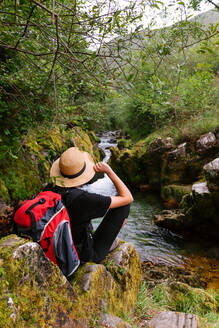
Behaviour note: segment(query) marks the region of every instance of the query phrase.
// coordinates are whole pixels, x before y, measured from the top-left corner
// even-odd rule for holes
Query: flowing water
[[[171,232],[166,229],[157,227],[154,223],[153,220],[154,215],[159,213],[163,208],[159,195],[139,192],[133,194],[134,198],[134,202],[132,203],[129,217],[126,224],[119,234],[119,237],[124,240],[133,244],[137,250],[142,261],[147,260],[153,261],[153,263],[161,263],[171,265],[178,265],[182,263],[193,256],[205,256],[204,252],[207,250],[215,249],[216,245],[209,242],[187,240],[179,235]],[[94,183],[84,186],[86,190],[104,195],[116,195],[116,190],[113,184],[106,174]],[[106,133],[101,136],[101,142],[98,146],[104,150],[105,155],[104,162],[107,162],[110,156],[110,152],[109,147],[113,147],[116,146],[116,138],[113,139],[111,133]],[[98,224],[101,219],[94,220],[94,229]]]

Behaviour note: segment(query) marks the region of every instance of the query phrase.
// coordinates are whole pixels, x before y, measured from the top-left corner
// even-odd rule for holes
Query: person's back
[[[50,171],[50,176],[55,180],[55,186],[51,184],[47,186],[45,190],[51,190],[61,194],[63,202],[69,214],[72,230],[72,236],[80,258],[81,262],[93,261],[98,263],[105,258],[125,221],[129,213],[129,205],[133,200],[132,196],[129,190],[126,186],[115,173],[107,164],[100,162],[95,165],[89,154],[81,151],[75,147],[71,147],[64,152],[59,159],[54,162]],[[90,181],[96,172],[106,173],[114,184],[118,192],[118,196],[105,196],[87,192],[80,189],[80,186]],[[104,217],[94,233],[91,230],[91,220],[100,217]]]

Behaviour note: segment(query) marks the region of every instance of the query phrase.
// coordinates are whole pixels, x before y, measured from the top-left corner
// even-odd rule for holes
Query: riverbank
[[[219,187],[219,130],[211,131],[204,135],[198,136],[194,140],[177,144],[170,138],[163,139],[159,138],[154,139],[148,146],[140,142],[135,145],[121,149],[117,148],[112,149],[112,154],[110,162],[115,171],[128,183],[132,186],[145,192],[154,190],[159,191],[164,204],[167,209],[177,209],[173,211],[167,211],[157,217],[155,222],[160,226],[171,230],[187,234],[191,231],[191,237],[197,234],[203,237],[217,239],[219,235],[218,229],[219,225],[218,205]]]
[[[200,327],[207,328],[216,328],[219,321],[218,314],[218,294],[210,291],[212,286],[215,290],[218,286],[216,283],[218,277],[216,273],[218,262],[209,261],[207,258],[203,265],[204,256],[191,258],[180,264],[175,261],[174,265],[164,264],[154,261],[144,260],[141,264],[141,268],[143,272],[143,281],[138,294],[138,298],[131,310],[122,306],[119,313],[110,310],[107,319],[111,320],[111,324],[117,320],[119,326],[128,328],[144,327],[162,311],[167,312],[172,310],[173,314],[178,311],[188,313],[194,316],[195,320],[199,317]],[[136,216],[133,220],[131,211],[129,222],[127,224],[131,223],[131,227],[135,234],[144,233],[143,228],[153,237],[153,225],[151,231],[145,220],[143,214],[145,208],[149,209],[148,216],[148,225],[154,212],[162,209],[157,200],[152,197],[143,205],[137,202],[133,206]],[[103,320],[99,326],[100,315],[99,314],[101,305],[106,309],[104,304],[99,304],[98,297],[101,295],[93,293],[91,297],[95,307],[95,314],[89,316],[89,323],[85,322],[83,316],[76,320],[82,327],[97,328],[97,326],[104,327]],[[126,268],[120,267],[118,271],[112,261],[106,261],[105,265],[107,272],[111,270],[115,271],[116,277],[125,278]],[[147,241],[146,244],[149,247],[146,253],[146,258],[152,255],[155,243],[158,250],[161,245],[156,238],[152,243]],[[106,180],[102,177],[94,183],[102,194],[103,189],[107,195]],[[4,264],[0,260],[1,268],[0,274],[3,279],[3,287],[6,288],[8,279],[7,274],[8,270],[5,269]],[[106,139],[104,143],[107,154],[105,160],[108,160],[110,152],[108,148],[115,141]],[[157,227],[154,236],[161,238],[165,237],[165,230],[163,237],[160,233],[163,229]],[[195,307],[191,304],[187,309],[185,305],[189,299],[195,300]],[[86,277],[92,274],[96,277],[96,269],[100,267],[95,265],[95,270],[91,269]],[[63,303],[62,299],[58,297],[58,303],[63,309],[63,305],[70,306],[65,302]],[[78,285],[77,274],[73,284],[78,292]],[[100,279],[95,279],[95,286],[102,287]],[[81,303],[78,309],[84,313],[84,305]],[[13,300],[18,298],[17,292],[11,292],[14,296]],[[136,210],[136,205],[141,207],[142,213]],[[120,318],[111,317],[112,313],[117,314]],[[25,320],[31,320],[32,316],[28,314]],[[34,317],[35,322],[30,324],[34,327],[38,320]],[[168,236],[166,249],[168,249],[170,235]],[[87,286],[87,278],[83,281],[83,286]],[[139,235],[142,245],[142,249],[144,249],[144,242]],[[107,191],[111,194],[116,191],[111,189]],[[41,314],[44,318],[48,309]],[[141,192],[141,197],[145,199],[145,194]],[[3,308],[8,305],[4,302]],[[176,235],[173,234],[172,237],[176,239]],[[64,323],[66,319],[61,324],[64,328]],[[53,313],[57,313],[54,307]],[[156,259],[155,253],[152,257]],[[43,304],[43,298],[40,302]],[[107,318],[101,314],[101,317]],[[91,184],[88,188],[92,188]],[[26,266],[25,270],[29,270]],[[109,273],[105,275],[105,279]],[[27,284],[24,288],[28,288]],[[132,228],[136,225],[135,229]]]

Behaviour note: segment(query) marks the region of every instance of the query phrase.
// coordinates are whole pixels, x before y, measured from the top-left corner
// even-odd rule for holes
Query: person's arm
[[[123,182],[116,174],[109,165],[106,164],[102,162],[98,162],[94,167],[95,171],[98,172],[106,173],[111,180],[115,186],[118,194],[118,196],[111,196],[111,201],[110,208],[114,208],[119,207],[130,204],[132,201],[133,203],[133,198],[131,193],[127,187]]]

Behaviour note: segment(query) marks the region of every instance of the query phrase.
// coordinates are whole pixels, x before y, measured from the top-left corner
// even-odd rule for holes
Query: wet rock
[[[149,261],[144,261],[142,264],[143,275],[143,279],[147,282],[147,285],[150,289],[155,287],[160,284],[165,284],[170,285],[173,281],[177,281],[185,283],[193,287],[206,287],[206,285],[203,281],[199,272],[193,268],[191,271],[191,267],[185,267],[184,265],[178,266],[167,265],[160,263],[156,263]],[[199,267],[200,269],[200,264]]]
[[[194,219],[189,215],[185,215],[185,214],[179,211],[175,210],[163,210],[161,214],[157,215],[154,217],[154,221],[157,226],[169,229],[173,231],[179,231],[184,230],[194,225],[195,225]]]
[[[213,191],[215,190],[219,190],[219,158],[217,158],[212,161],[204,166],[204,172],[208,185],[209,189]]]
[[[196,148],[199,153],[202,153],[216,145],[216,138],[214,134],[215,133],[210,132],[206,134],[201,136],[197,141],[196,144]]]
[[[198,328],[198,318],[196,315],[192,314],[187,314],[178,312],[168,311],[165,311],[161,312],[155,317],[151,320],[149,322],[147,326],[149,328]]]
[[[131,328],[131,326],[123,321],[123,320],[118,317],[103,313],[100,314],[100,319],[98,323],[99,326],[105,328]]]

